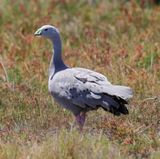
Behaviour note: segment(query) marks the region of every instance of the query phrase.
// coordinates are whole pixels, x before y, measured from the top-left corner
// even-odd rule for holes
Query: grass
[[[0,106],[0,158],[5,159],[20,159],[24,158],[35,159],[44,158],[48,159],[55,158],[77,159],[84,158],[102,159],[111,158],[131,158],[129,159],[148,158],[156,159],[160,158],[160,61],[160,44],[159,40],[160,36],[159,32],[160,28],[159,23],[160,17],[159,6],[153,6],[141,8],[139,4],[133,1],[122,2],[105,0],[99,1],[69,0],[65,1],[53,1],[35,0],[31,1],[15,0],[10,1],[2,0],[0,4]],[[102,110],[91,112],[89,111],[83,134],[79,133],[74,126],[74,119],[70,112],[64,110],[56,104],[48,92],[47,84],[49,62],[51,57],[51,44],[47,41],[43,39],[38,39],[33,36],[34,30],[45,24],[52,24],[58,27],[61,33],[63,44],[63,57],[66,63],[72,67],[76,66],[89,68],[102,73],[107,76],[109,80],[116,84],[123,84],[132,87],[134,91],[134,97],[131,101],[129,107],[130,114],[127,116],[116,117]]]

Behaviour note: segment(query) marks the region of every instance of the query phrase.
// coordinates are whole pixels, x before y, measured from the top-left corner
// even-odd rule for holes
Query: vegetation
[[[138,2],[134,1],[84,0],[47,0],[34,0],[30,1],[20,0],[1,0],[0,3],[0,106],[0,159],[37,159],[41,158],[52,159],[100,159],[149,158],[156,159],[160,158],[160,24],[160,6],[145,6],[141,8]],[[134,97],[131,101],[129,106],[130,114],[127,116],[115,117],[111,114],[99,109],[98,111],[89,112],[83,133],[79,133],[74,124],[74,118],[71,113],[63,109],[57,105],[49,94],[47,86],[48,79],[48,68],[51,55],[51,45],[47,40],[35,38],[33,34],[36,29],[45,24],[53,24],[59,28],[62,36],[63,44],[63,57],[66,63],[72,67],[76,66],[89,68],[102,73],[107,76],[109,80],[116,84],[122,84],[130,86],[134,89]]]

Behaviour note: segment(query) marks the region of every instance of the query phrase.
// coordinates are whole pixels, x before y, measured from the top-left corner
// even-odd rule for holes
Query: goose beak
[[[33,34],[36,36],[40,36],[42,33],[41,29],[39,29]]]

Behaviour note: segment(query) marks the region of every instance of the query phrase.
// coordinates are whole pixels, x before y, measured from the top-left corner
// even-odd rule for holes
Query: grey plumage
[[[65,108],[73,112],[74,115],[77,116],[82,112],[86,112],[90,110],[94,110],[100,107],[116,115],[124,114],[128,114],[128,111],[125,105],[126,105],[128,101],[133,95],[131,88],[125,86],[113,85],[108,81],[106,77],[101,74],[87,69],[81,68],[70,68],[65,65],[61,57],[61,41],[58,29],[49,25],[47,25],[42,27],[36,31],[35,35],[40,35],[48,38],[52,41],[54,48],[54,53],[51,62],[49,72],[49,79],[48,84],[49,90],[56,101]]]
[[[132,97],[132,92],[130,88],[129,87],[113,85],[110,83],[108,81],[104,76],[96,72],[81,68],[68,68],[66,69],[61,71],[55,74],[53,79],[49,79],[49,89],[52,94],[58,102],[62,104],[64,107],[69,109],[76,115],[80,113],[80,111],[86,111],[94,109],[97,109],[98,107],[102,107],[106,110],[110,111],[110,109],[117,109],[114,111],[118,111],[119,106],[121,105],[117,102],[121,100],[124,101]],[[128,102],[126,101],[125,105]]]

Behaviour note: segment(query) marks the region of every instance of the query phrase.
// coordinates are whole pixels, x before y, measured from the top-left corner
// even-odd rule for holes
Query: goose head
[[[44,37],[49,39],[53,39],[55,36],[59,35],[59,31],[56,27],[49,25],[45,25],[41,27],[34,33],[35,36],[39,36]]]

